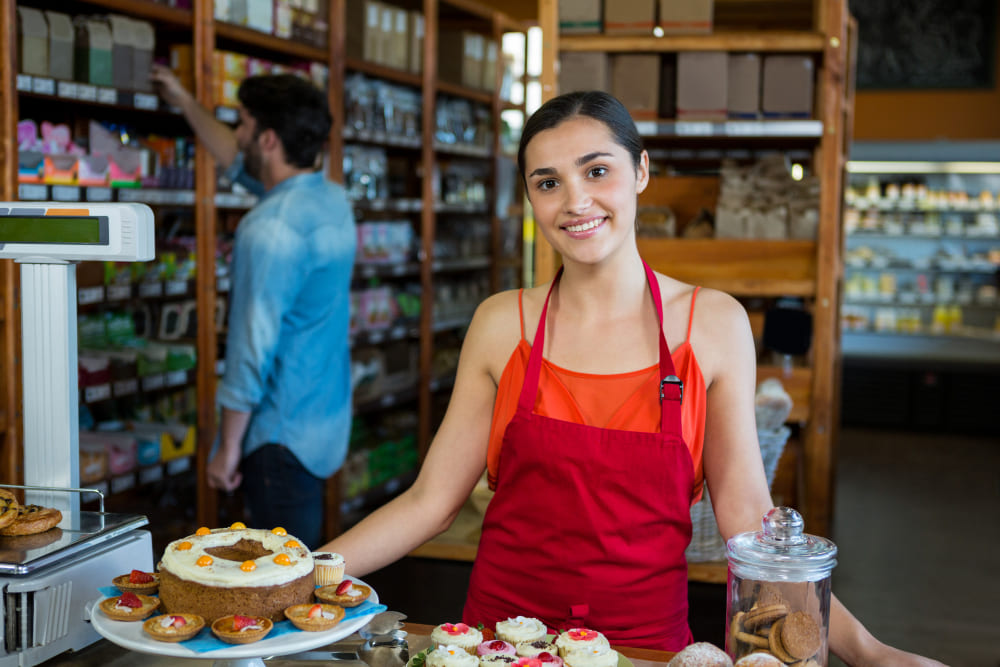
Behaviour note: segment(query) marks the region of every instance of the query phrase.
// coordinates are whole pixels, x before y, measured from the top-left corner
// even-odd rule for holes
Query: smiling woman
[[[525,124],[518,153],[519,166],[539,230],[562,256],[562,268],[550,284],[495,295],[480,304],[465,340],[450,405],[413,487],[324,548],[343,554],[356,576],[385,566],[448,527],[480,477],[485,463],[494,495],[486,511],[463,616],[464,624],[489,626],[520,616],[538,619],[548,627],[602,632],[613,644],[676,651],[689,644],[686,549],[691,537],[690,509],[707,478],[722,536],[755,530],[771,503],[754,427],[755,351],[746,313],[733,297],[652,272],[639,255],[635,232],[637,196],[649,183],[648,157],[629,114],[618,100],[602,92],[577,92],[558,97],[543,105]],[[894,650],[876,641],[835,601],[832,646],[860,662],[875,664],[935,664]]]

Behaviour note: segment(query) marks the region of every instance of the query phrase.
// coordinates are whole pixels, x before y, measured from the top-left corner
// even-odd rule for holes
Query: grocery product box
[[[381,3],[374,0],[355,0],[346,3],[345,47],[347,56],[375,63],[375,51],[380,38],[381,22]]]
[[[678,120],[725,120],[728,115],[728,54],[724,52],[707,52],[682,52],[677,55],[677,93],[676,100]]]
[[[559,32],[566,34],[595,34],[601,32],[602,24],[602,0],[560,0],[559,5]]]
[[[131,89],[142,92],[152,92],[153,89],[149,74],[150,74],[155,46],[155,33],[152,23],[145,21],[132,20],[133,53]]]
[[[605,52],[561,52],[559,58],[558,92],[563,93],[576,91],[595,90],[610,91],[610,58]]]
[[[755,119],[760,115],[761,60],[759,55],[754,53],[729,54],[727,81],[728,88],[727,95],[728,114],[730,118],[747,119]]]
[[[415,10],[411,10],[408,14],[408,56],[407,67],[410,72],[415,73],[421,73],[423,69],[424,31],[424,17],[422,12]]]
[[[194,70],[193,47],[189,44],[174,44],[170,46],[170,54],[169,61],[171,69],[182,85],[188,90],[194,90],[195,83],[194,78]]]
[[[109,15],[108,20],[111,29],[112,85],[120,89],[130,89],[133,81],[133,62],[134,40],[133,34],[134,29],[132,20],[127,17],[118,15]]]
[[[71,17],[63,13],[45,10],[45,18],[48,24],[49,60],[49,75],[57,79],[70,81],[74,79],[74,46],[75,36]]]
[[[19,53],[19,71],[26,74],[41,76],[49,76],[49,32],[44,13],[36,9],[18,6],[17,11],[20,48]]]
[[[498,50],[498,45],[496,41],[488,38],[484,38],[484,45],[480,86],[486,90],[492,91],[497,85],[497,78],[498,72],[497,68]]]
[[[604,4],[604,33],[609,34],[652,34],[654,22],[656,0],[610,0]]]
[[[74,65],[76,73],[76,80],[95,85],[112,86],[112,39],[110,27],[106,22],[79,15],[74,21],[75,33]]]
[[[438,50],[438,76],[442,80],[450,83],[479,88],[482,80],[482,64],[484,44],[484,37],[480,34],[467,31],[453,30],[442,30],[439,35]]]
[[[713,0],[659,0],[659,13],[658,24],[665,34],[702,34],[711,32],[713,25]]]
[[[761,97],[761,109],[766,117],[799,118],[812,118],[814,98],[814,81],[815,75],[813,58],[807,55],[768,55],[763,60],[763,77]]]
[[[659,54],[634,54],[629,53],[612,55],[611,78],[612,94],[623,103],[635,120],[654,120],[658,117],[659,97],[660,59]]]

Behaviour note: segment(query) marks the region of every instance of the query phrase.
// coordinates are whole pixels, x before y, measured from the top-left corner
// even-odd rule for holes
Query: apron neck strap
[[[668,428],[680,435],[680,408],[683,395],[683,385],[677,376],[667,342],[663,333],[663,313],[661,293],[656,275],[643,259],[643,266],[656,311],[659,337],[659,395],[661,407],[661,432]],[[532,344],[524,380],[518,402],[519,409],[531,413],[534,409],[539,383],[541,365],[543,356],[545,327],[550,298],[563,273],[561,266],[551,285],[546,297]]]

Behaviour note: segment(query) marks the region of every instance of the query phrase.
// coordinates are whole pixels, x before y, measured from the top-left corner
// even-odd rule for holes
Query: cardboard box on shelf
[[[273,14],[274,8],[273,0],[245,0],[246,4],[246,27],[271,35],[273,28],[274,18]]]
[[[152,92],[152,83],[149,77],[155,48],[155,32],[152,24],[146,21],[137,21],[133,20],[133,38],[132,89],[143,92]]]
[[[760,56],[755,53],[729,54],[727,81],[728,89],[727,96],[728,114],[730,118],[747,119],[759,118],[760,110],[761,64]]]
[[[604,4],[604,33],[609,34],[652,34],[654,24],[655,8],[655,0],[610,0]]]
[[[19,63],[19,71],[23,73],[45,77],[49,76],[49,32],[45,17],[42,11],[32,8],[17,6],[18,23],[17,28],[20,36]]]
[[[497,68],[498,46],[497,42],[492,39],[484,39],[484,46],[480,84],[481,88],[492,91],[496,87],[497,77]]]
[[[677,55],[677,93],[676,100],[678,120],[699,120],[718,121],[725,120],[728,115],[728,53],[707,51],[705,52],[682,52]]]
[[[483,56],[485,39],[483,35],[469,31],[455,30],[443,30],[439,33],[438,52],[438,75],[441,80],[451,83],[475,88],[479,88],[482,82]]]
[[[424,25],[424,17],[422,12],[417,10],[411,10],[408,14],[408,58],[407,67],[410,72],[415,73],[421,73],[423,69]]]
[[[57,79],[70,81],[74,79],[74,31],[71,17],[67,14],[45,10],[45,18],[48,24],[49,38],[49,75]]]
[[[658,24],[665,34],[700,34],[711,33],[713,26],[713,0],[659,0],[659,15]]]
[[[666,53],[661,56],[659,86],[659,118],[669,119],[676,117],[677,108],[676,103],[677,63],[676,53]]]
[[[130,18],[119,15],[109,15],[108,19],[111,30],[112,44],[111,48],[112,60],[112,85],[119,89],[130,89],[132,85],[133,55],[134,48],[133,23]]]
[[[559,5],[559,32],[566,34],[595,34],[601,32],[602,24],[602,0],[560,0]]]
[[[391,48],[390,49],[391,58],[389,64],[391,67],[402,70],[406,70],[408,65],[408,31],[409,27],[408,22],[409,15],[405,9],[397,8],[392,8],[393,19],[392,24],[392,37],[390,41]]]
[[[193,47],[189,44],[174,44],[170,46],[170,59],[169,57],[170,68],[187,90],[194,90],[194,74]]]
[[[394,28],[394,8],[390,5],[384,3],[380,3],[379,8],[379,26],[376,32],[376,37],[373,52],[373,61],[381,65],[390,65],[394,36],[393,32]]]
[[[612,56],[611,75],[612,94],[619,99],[636,120],[654,120],[658,117],[659,97],[660,54],[630,54],[616,54]]]
[[[375,63],[375,51],[381,27],[381,18],[380,3],[375,0],[356,0],[346,3],[345,47],[347,56]]]
[[[766,117],[779,118],[812,118],[814,98],[814,63],[810,55],[769,55],[763,59],[763,78],[761,98],[761,109]]]
[[[79,16],[74,20],[75,34],[75,52],[74,65],[76,72],[76,80],[86,83],[108,86],[112,85],[112,39],[109,25],[103,21],[84,16]]]
[[[610,91],[610,57],[604,52],[567,52],[560,53],[559,62],[558,93],[564,93],[582,90],[596,90]]]

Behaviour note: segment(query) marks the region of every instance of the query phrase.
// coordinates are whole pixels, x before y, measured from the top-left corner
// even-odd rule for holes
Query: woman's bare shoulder
[[[511,353],[518,344],[521,337],[521,329],[519,311],[519,289],[500,292],[492,295],[480,303],[472,320],[466,340],[465,348],[487,366],[491,375],[497,378]],[[525,307],[527,310],[528,294],[529,290],[525,290]]]

